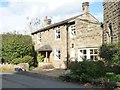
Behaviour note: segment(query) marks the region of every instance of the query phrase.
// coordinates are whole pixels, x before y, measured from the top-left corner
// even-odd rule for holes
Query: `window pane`
[[[56,49],[56,59],[60,59],[61,57],[61,53],[60,49]]]
[[[86,54],[83,58],[86,59],[87,59],[87,58]]]
[[[82,50],[79,51],[82,53]]]
[[[60,28],[57,28],[55,35],[56,33],[56,39],[60,39]]]
[[[98,50],[96,49],[94,49],[94,54],[98,54]]]
[[[95,60],[98,60],[98,56],[95,56]]]
[[[86,54],[86,50],[83,50],[83,54]]]
[[[93,54],[93,49],[90,49],[90,54]]]
[[[94,60],[94,56],[92,54],[90,57],[91,60]]]

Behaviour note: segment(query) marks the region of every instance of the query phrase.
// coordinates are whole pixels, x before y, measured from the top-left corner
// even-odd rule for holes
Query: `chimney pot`
[[[83,13],[88,13],[89,11],[89,2],[83,2],[82,5]]]
[[[47,26],[51,24],[51,19],[46,16],[45,17],[44,22],[44,26]]]

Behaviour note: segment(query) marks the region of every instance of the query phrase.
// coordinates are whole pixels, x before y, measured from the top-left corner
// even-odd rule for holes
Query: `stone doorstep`
[[[53,71],[54,69],[55,68],[51,69],[42,69],[42,71]]]

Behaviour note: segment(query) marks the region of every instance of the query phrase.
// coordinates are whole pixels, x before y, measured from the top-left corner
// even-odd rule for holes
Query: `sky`
[[[29,22],[34,22],[34,20],[39,19],[41,23],[42,24],[38,26],[37,29],[41,27],[39,26],[42,26],[43,21],[45,17],[46,16],[47,16],[52,19],[52,23],[55,23],[66,19],[77,15],[82,14],[82,3],[88,1],[86,2],[90,2],[89,10],[91,14],[95,16],[100,22],[103,22],[103,1],[101,0],[0,0],[0,33],[3,33],[17,31],[19,33],[26,34],[30,34],[31,30],[31,28],[29,26]],[[32,29],[33,31],[33,28]]]

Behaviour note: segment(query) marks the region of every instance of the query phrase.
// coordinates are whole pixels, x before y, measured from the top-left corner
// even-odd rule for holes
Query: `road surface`
[[[0,79],[2,78],[2,84],[2,88],[83,88],[83,87],[77,84],[67,83],[59,81],[53,80],[42,78],[36,78],[22,75],[14,74],[2,74],[2,77],[1,76]]]

